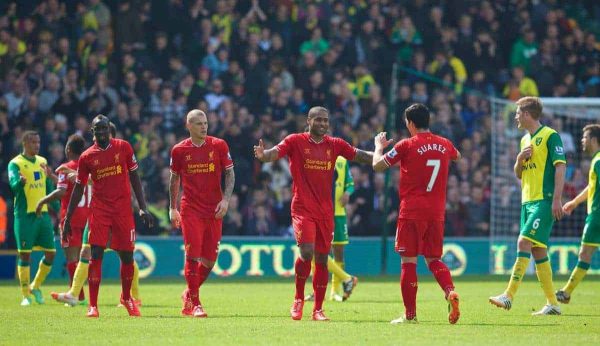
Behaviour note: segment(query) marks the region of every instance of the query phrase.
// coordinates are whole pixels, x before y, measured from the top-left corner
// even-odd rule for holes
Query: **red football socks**
[[[448,296],[449,292],[454,290],[454,286],[449,269],[442,261],[438,259],[439,260],[434,260],[430,262],[428,266],[430,271],[431,271],[440,286],[444,292],[446,298]]]
[[[315,299],[314,310],[322,310],[323,301],[325,296],[326,291],[328,282],[328,277],[329,273],[326,264],[320,263],[316,263],[313,278],[313,287],[315,294]]]
[[[131,288],[133,277],[134,269],[133,262],[126,264],[121,262],[120,272],[122,288],[122,296],[123,300],[128,301],[131,297]]]
[[[199,278],[198,285],[200,287],[206,281],[209,276],[211,271],[212,271],[212,268],[209,268],[202,264],[202,262],[198,262],[198,267],[197,265],[198,270],[198,274]]]
[[[199,305],[199,280],[200,280],[198,272],[199,267],[197,261],[186,259],[184,266],[184,275],[187,283],[189,295],[192,302],[194,306]]]
[[[305,284],[307,279],[310,274],[311,268],[311,261],[306,261],[299,257],[298,257],[295,263],[295,278],[296,292],[295,299],[299,299],[304,300],[304,290]]]
[[[89,263],[88,282],[89,288],[90,302],[90,306],[97,307],[97,302],[102,273],[102,259],[91,259]]]
[[[401,276],[400,283],[402,296],[405,308],[405,315],[407,319],[412,319],[416,317],[416,299],[418,287],[418,282],[416,270],[416,263],[402,263],[401,268]]]

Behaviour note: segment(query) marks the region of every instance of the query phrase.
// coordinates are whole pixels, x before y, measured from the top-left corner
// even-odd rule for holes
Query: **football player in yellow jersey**
[[[23,299],[20,306],[30,306],[32,293],[37,303],[43,304],[44,300],[40,288],[51,269],[55,254],[54,232],[47,205],[43,206],[39,218],[36,214],[36,207],[39,201],[48,193],[54,190],[54,185],[48,171],[46,159],[38,155],[40,147],[40,135],[34,131],[25,131],[22,137],[23,152],[11,160],[8,165],[9,181],[11,189],[14,195],[14,227],[16,243],[19,255],[18,264],[18,273]],[[33,249],[44,251],[44,255],[41,260],[34,281],[30,284],[30,256]]]
[[[565,286],[556,292],[557,301],[566,304],[570,302],[572,292],[575,288],[584,278],[590,266],[593,254],[600,245],[600,124],[592,124],[583,127],[583,134],[581,142],[583,151],[592,156],[592,160],[590,165],[588,185],[582,192],[563,206],[563,210],[567,215],[571,215],[572,211],[580,204],[587,200],[587,216],[585,222],[579,255],[578,262]]]
[[[552,270],[548,256],[547,246],[554,221],[562,218],[563,212],[561,199],[566,168],[566,161],[562,142],[558,133],[554,130],[539,123],[542,115],[542,104],[540,99],[536,97],[523,97],[516,102],[517,107],[515,119],[519,128],[528,131],[521,139],[520,150],[514,166],[514,174],[521,180],[522,196],[521,219],[520,235],[517,242],[518,250],[517,256],[508,286],[503,294],[489,298],[489,302],[499,307],[510,310],[514,298],[533,254],[535,262],[536,273],[547,301],[542,309],[532,315],[560,315],[561,311],[554,293],[552,278]]]

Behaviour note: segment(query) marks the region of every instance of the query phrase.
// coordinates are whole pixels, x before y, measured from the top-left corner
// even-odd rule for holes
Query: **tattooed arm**
[[[215,216],[218,220],[224,217],[228,209],[229,201],[233,192],[234,187],[235,183],[235,175],[233,167],[232,167],[224,171],[225,177],[225,182],[224,195],[222,200],[217,206],[215,212]]]

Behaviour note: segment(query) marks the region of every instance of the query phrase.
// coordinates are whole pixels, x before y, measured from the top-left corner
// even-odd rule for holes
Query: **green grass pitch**
[[[563,305],[563,316],[531,317],[530,313],[546,303],[535,276],[528,275],[523,283],[511,311],[504,311],[487,303],[488,296],[498,294],[505,288],[507,277],[464,277],[455,279],[461,299],[461,318],[457,325],[449,325],[447,321],[447,307],[438,285],[427,276],[421,276],[418,300],[418,325],[390,325],[389,321],[399,316],[402,310],[399,285],[396,277],[374,277],[361,280],[355,292],[347,302],[325,302],[325,312],[333,320],[329,322],[314,322],[309,319],[313,302],[306,302],[303,321],[292,321],[288,315],[293,296],[293,279],[228,279],[210,278],[201,290],[201,298],[209,316],[206,320],[180,317],[180,294],[184,287],[184,278],[141,282],[142,305],[142,318],[130,318],[124,309],[116,307],[120,290],[119,282],[104,280],[100,294],[100,317],[97,321],[84,318],[86,307],[67,308],[56,303],[49,296],[49,291],[66,289],[63,282],[51,281],[42,288],[47,301],[43,306],[35,304],[26,308],[20,307],[19,287],[16,281],[0,281],[0,344],[82,345],[92,343],[161,345],[186,344],[220,345],[237,344],[296,344],[300,345],[411,344],[437,345],[446,344],[522,344],[591,345],[600,343],[600,278],[587,277],[578,288],[569,305]],[[567,278],[559,278],[554,282],[557,287],[563,284]],[[313,290],[309,282],[306,291]]]

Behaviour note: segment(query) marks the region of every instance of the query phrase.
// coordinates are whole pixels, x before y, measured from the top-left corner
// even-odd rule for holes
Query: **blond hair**
[[[537,97],[527,96],[520,99],[516,101],[516,105],[520,107],[522,111],[528,112],[534,119],[539,120],[541,117],[543,108],[541,100]]]

